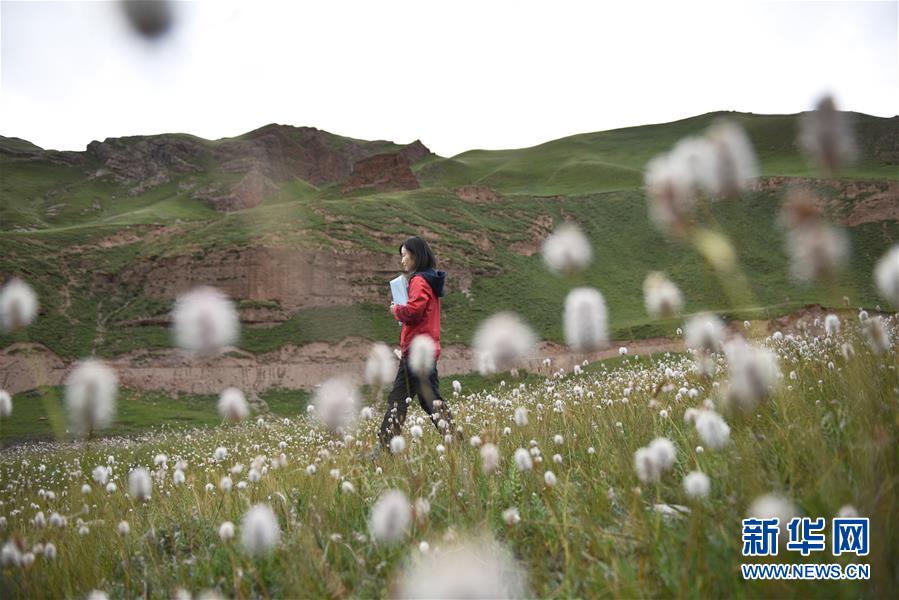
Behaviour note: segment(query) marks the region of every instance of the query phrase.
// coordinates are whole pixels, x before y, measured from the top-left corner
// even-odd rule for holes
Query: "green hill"
[[[756,301],[747,306],[729,307],[720,282],[693,251],[666,239],[649,224],[641,185],[645,163],[686,135],[700,134],[721,112],[670,123],[579,135],[520,150],[471,151],[446,159],[416,148],[407,160],[421,187],[403,191],[343,190],[341,175],[357,161],[379,153],[406,152],[411,146],[354,140],[306,128],[269,126],[238,137],[211,142],[190,136],[147,136],[109,140],[85,153],[49,153],[16,139],[15,151],[0,143],[0,280],[16,274],[34,284],[43,302],[40,320],[24,334],[0,336],[0,349],[25,338],[41,342],[69,359],[94,352],[107,357],[139,347],[166,347],[171,343],[163,322],[174,298],[151,291],[156,278],[174,270],[197,274],[218,264],[229,270],[208,277],[250,277],[261,267],[241,254],[259,248],[284,250],[288,265],[265,281],[295,272],[289,262],[313,253],[321,280],[340,282],[347,274],[329,272],[328,261],[352,257],[360,274],[345,285],[380,290],[384,271],[391,269],[399,242],[416,232],[430,240],[451,277],[444,305],[443,342],[469,342],[477,322],[495,311],[507,308],[521,312],[545,339],[561,341],[561,305],[573,285],[594,285],[606,295],[615,338],[671,335],[679,322],[651,322],[643,307],[641,285],[647,271],[664,269],[685,292],[689,312],[709,308],[735,315],[779,315],[809,303],[840,304],[845,294],[856,305],[874,306],[878,302],[871,279],[872,264],[899,236],[896,219],[874,218],[850,228],[852,263],[840,280],[826,288],[798,286],[788,279],[783,234],[776,221],[784,190],[775,184],[737,200],[710,204],[706,216],[731,237]],[[386,314],[387,291],[382,297],[367,292],[351,306],[289,305],[273,287],[235,298],[243,309],[270,307],[281,315],[263,327],[244,327],[240,347],[256,352],[316,340],[337,340],[353,334],[394,342],[398,331]],[[898,120],[854,114],[862,156],[857,165],[842,174],[842,182],[808,181],[829,203],[831,214],[841,219],[878,194],[895,204],[888,187],[897,180]],[[797,115],[777,116],[726,113],[745,127],[757,150],[763,176],[814,177],[796,150]],[[548,274],[536,249],[548,231],[563,219],[579,222],[594,243],[595,260],[587,272],[570,281]],[[260,205],[223,214],[197,198],[197,189],[221,190],[237,184],[245,168],[262,170],[265,189]],[[455,191],[460,185],[487,185],[500,196],[488,202],[462,201]],[[380,265],[367,275],[366,264]]]

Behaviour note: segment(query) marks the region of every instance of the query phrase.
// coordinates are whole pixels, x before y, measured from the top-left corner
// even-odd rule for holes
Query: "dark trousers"
[[[427,378],[419,378],[409,369],[406,357],[402,357],[393,387],[387,398],[387,409],[380,428],[379,437],[381,445],[387,447],[391,438],[401,434],[406,417],[408,407],[405,399],[417,396],[422,409],[428,414],[435,426],[442,435],[455,433],[450,409],[440,395],[438,373],[435,365]],[[441,419],[445,421],[445,429],[440,430],[439,423]]]

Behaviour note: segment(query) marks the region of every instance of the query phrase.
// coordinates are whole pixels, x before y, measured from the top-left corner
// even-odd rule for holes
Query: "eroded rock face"
[[[298,178],[317,186],[340,182],[360,171],[368,185],[384,185],[386,189],[414,189],[419,185],[408,166],[432,153],[418,140],[397,150],[397,145],[386,141],[363,141],[344,138],[310,127],[295,127],[271,124],[237,137],[212,142],[188,135],[172,134],[115,138],[90,143],[85,154],[90,161],[97,164],[94,175],[110,176],[117,182],[130,186],[130,194],[138,194],[183,176],[219,171],[230,174],[247,174],[237,184],[198,190],[195,196],[214,208],[227,211],[254,206],[259,195],[263,195],[279,183]],[[385,154],[394,155],[393,164],[385,176],[383,158],[367,164],[366,159]]]
[[[363,188],[371,188],[381,191],[396,191],[418,189],[420,185],[410,167],[410,163],[403,153],[386,153],[369,157],[358,161],[353,168],[353,172],[342,186],[342,191],[346,192]]]
[[[268,315],[278,320],[289,317],[289,313],[302,308],[349,305],[366,302],[386,304],[389,300],[388,281],[398,274],[397,259],[391,255],[351,251],[250,247],[205,255],[201,258],[183,256],[133,263],[117,274],[95,274],[94,294],[101,295],[123,289],[140,290],[141,295],[168,302],[195,286],[210,285],[219,288],[231,298],[240,301],[276,302],[278,308],[248,309],[242,316],[255,323],[264,323]],[[468,288],[472,275],[452,265],[442,265],[449,273],[447,292]]]
[[[231,212],[251,208],[260,205],[267,194],[276,190],[277,186],[267,177],[256,170],[252,170],[240,179],[238,183],[230,187],[221,188],[213,187],[198,190],[193,194],[194,198],[203,202],[219,212]]]
[[[839,224],[851,227],[868,223],[899,220],[899,181],[852,181],[794,177],[775,176],[759,178],[754,186],[757,191],[785,191],[791,188],[822,188],[830,190],[834,198],[819,197],[820,208],[826,211],[828,218]]]
[[[458,188],[455,191],[456,196],[461,200],[468,202],[485,204],[497,202],[504,197],[488,186],[484,185],[466,185]]]

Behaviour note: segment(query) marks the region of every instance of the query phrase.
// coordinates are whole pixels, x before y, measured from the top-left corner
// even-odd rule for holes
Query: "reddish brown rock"
[[[347,192],[362,188],[373,188],[379,191],[394,191],[418,189],[420,186],[418,181],[411,169],[409,161],[403,153],[397,152],[376,155],[360,160],[354,165],[352,174],[342,186],[342,191]]]

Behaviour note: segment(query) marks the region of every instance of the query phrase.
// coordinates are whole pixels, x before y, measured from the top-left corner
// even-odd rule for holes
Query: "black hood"
[[[442,297],[444,294],[444,285],[447,275],[445,271],[440,271],[430,268],[423,271],[420,271],[413,273],[412,277],[421,275],[428,283],[434,292],[438,297]]]

